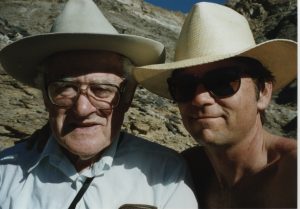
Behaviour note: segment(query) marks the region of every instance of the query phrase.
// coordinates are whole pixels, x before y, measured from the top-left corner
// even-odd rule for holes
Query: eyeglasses
[[[88,83],[85,89],[80,88],[84,84],[75,82],[63,81],[58,81],[49,83],[47,87],[47,94],[51,103],[57,106],[67,108],[73,106],[78,99],[80,94],[84,94],[89,100],[93,106],[100,110],[110,110],[118,106],[120,98],[125,89],[126,79],[119,86],[112,84]]]
[[[207,73],[201,78],[195,75],[186,74],[180,73],[183,71],[175,71],[172,76],[167,80],[169,88],[170,93],[175,102],[181,103],[191,101],[194,97],[197,91],[197,87],[201,84],[204,86],[207,91],[211,93],[214,97],[218,98],[222,98],[229,97],[235,94],[239,90],[241,82],[241,76],[243,75],[243,71],[237,68],[233,68],[224,68],[211,71]]]

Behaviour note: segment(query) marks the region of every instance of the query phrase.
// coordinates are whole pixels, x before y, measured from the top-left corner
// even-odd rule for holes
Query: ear
[[[121,95],[124,97],[120,99],[122,100],[122,105],[124,109],[122,109],[126,112],[128,111],[132,103],[132,101],[134,97],[137,86],[137,83],[135,82],[131,82],[133,83],[128,83],[127,87],[126,88],[125,94]]]
[[[127,112],[129,109],[131,105],[134,95],[134,92],[131,96],[130,94],[130,97],[127,97],[124,102],[123,107],[124,107],[124,111]]]
[[[49,107],[51,103],[50,102],[46,94],[45,90],[42,89],[41,92],[42,90],[42,95],[44,103],[44,105],[47,111],[49,112]]]
[[[131,106],[132,101],[134,96],[135,90],[134,88],[132,93],[132,91],[126,91],[125,94],[124,93],[120,99],[120,100],[119,104],[117,108],[122,112],[124,112],[124,113],[128,111]]]
[[[266,109],[270,102],[271,101],[273,85],[272,82],[265,82],[265,88],[259,91],[259,97],[257,103],[257,107],[259,111],[262,111]]]

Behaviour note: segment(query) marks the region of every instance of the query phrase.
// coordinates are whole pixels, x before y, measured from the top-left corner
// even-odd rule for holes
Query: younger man
[[[1,63],[6,71],[16,79],[31,86],[38,88],[43,92],[44,102],[49,114],[49,129],[43,129],[41,134],[34,135],[35,141],[46,143],[43,148],[27,150],[27,142],[20,143],[13,147],[4,151],[0,155],[0,209],[60,209],[75,208],[88,209],[111,208],[179,208],[197,208],[197,203],[192,191],[189,186],[188,170],[184,162],[177,153],[159,145],[120,131],[124,116],[130,106],[135,89],[136,83],[131,74],[132,65],[141,65],[162,62],[164,57],[164,48],[162,44],[149,39],[137,36],[119,34],[111,24],[105,18],[92,0],[70,0],[54,24],[51,33],[28,37],[6,46],[0,53]]]
[[[134,73],[136,78],[144,87],[161,96],[173,99],[178,105],[184,125],[193,138],[203,146],[187,150],[184,154],[190,165],[200,206],[204,208],[297,208],[297,161],[296,140],[274,135],[263,128],[264,112],[271,99],[272,92],[280,89],[296,78],[297,46],[295,42],[287,40],[273,40],[256,45],[251,31],[247,21],[243,16],[231,9],[221,5],[203,2],[195,5],[185,20],[177,45],[174,62],[163,64],[145,66],[136,69]]]

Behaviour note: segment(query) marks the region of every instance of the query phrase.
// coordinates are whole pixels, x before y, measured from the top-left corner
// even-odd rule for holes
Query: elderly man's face
[[[227,70],[243,68],[243,65],[232,60],[225,60],[220,62],[212,63],[207,65],[192,67],[181,71],[178,76],[182,80],[187,80],[188,76],[195,76],[204,83],[211,79],[211,82],[204,85],[200,82],[197,87],[190,100],[178,103],[179,108],[181,113],[184,125],[189,132],[196,140],[205,144],[216,145],[222,145],[236,143],[245,138],[256,133],[256,129],[261,125],[259,112],[267,107],[270,100],[272,89],[271,84],[267,84],[265,91],[261,92],[258,100],[256,96],[255,84],[251,77],[243,76],[239,76],[240,80],[240,84],[236,81],[232,80],[232,91],[228,86],[229,82],[225,82],[232,75],[222,73],[218,79],[215,73],[207,74],[217,69]],[[185,81],[188,83],[183,86],[189,86],[191,82]],[[231,95],[229,96],[218,97],[217,95]],[[214,79],[211,77],[204,75],[215,75]],[[221,87],[214,88],[217,84]],[[187,92],[183,98],[189,95]],[[183,91],[188,92],[187,88]]]
[[[123,121],[124,114],[128,108],[121,99],[117,107],[113,109],[106,108],[110,105],[100,100],[115,102],[107,97],[102,88],[90,86],[92,84],[105,84],[104,88],[112,88],[116,90],[124,80],[123,64],[121,57],[117,54],[109,52],[83,51],[65,52],[54,55],[46,64],[47,76],[46,76],[48,91],[51,86],[53,97],[52,101],[49,100],[49,96],[44,95],[46,108],[48,109],[49,113],[51,127],[58,143],[71,153],[78,156],[82,159],[88,159],[93,157],[105,148],[111,144],[113,138],[119,131]],[[61,98],[70,97],[74,92],[75,87],[81,88],[81,92],[77,98],[66,102]],[[93,97],[97,94],[100,99],[99,101]],[[56,81],[62,81],[58,86]],[[93,96],[87,96],[92,91]],[[102,111],[99,107],[107,109]],[[64,106],[60,104],[69,104]],[[91,88],[87,89],[88,85]],[[59,105],[53,104],[58,103]]]

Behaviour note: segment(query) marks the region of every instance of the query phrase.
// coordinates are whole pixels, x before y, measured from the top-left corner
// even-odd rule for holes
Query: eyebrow
[[[118,86],[119,85],[125,80],[127,79],[125,78],[124,77],[120,83],[119,83],[115,81],[111,80],[103,79],[95,79],[88,82],[80,82],[73,78],[69,77],[65,77],[65,78],[58,79],[58,81],[67,82],[81,83],[84,84],[110,84]]]
[[[74,82],[75,82],[75,79],[73,79],[69,77],[62,77],[64,78],[60,78],[57,80],[61,81]]]

